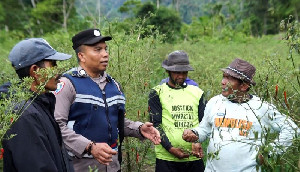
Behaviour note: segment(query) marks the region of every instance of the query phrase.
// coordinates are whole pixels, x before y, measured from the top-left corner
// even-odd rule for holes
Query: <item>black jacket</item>
[[[4,139],[2,142],[4,150],[3,163],[4,171],[11,172],[17,171],[34,172],[65,172],[74,171],[63,143],[61,133],[59,127],[54,118],[55,96],[51,93],[46,93],[38,96],[33,100],[28,101],[25,106],[29,105],[24,111],[19,118],[6,133],[6,138],[12,134],[17,134],[10,139]],[[7,85],[0,88],[0,92],[6,92]]]

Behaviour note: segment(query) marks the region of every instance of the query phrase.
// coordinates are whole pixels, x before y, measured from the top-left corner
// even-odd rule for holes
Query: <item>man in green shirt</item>
[[[188,75],[188,71],[192,71],[193,69],[190,65],[188,55],[183,51],[174,51],[168,55],[168,59],[163,61],[162,66],[169,75],[169,81],[153,88],[149,95],[149,102],[150,120],[160,132],[162,138],[160,145],[155,146],[156,158],[156,171],[162,171],[166,172],[170,171],[175,172],[187,171],[191,172],[195,171],[196,172],[204,171],[204,165],[201,158],[203,155],[202,149],[200,143],[191,143],[185,142],[182,138],[182,134],[184,130],[193,126],[197,126],[202,119],[205,106],[203,98],[203,92],[199,87],[192,85],[188,85],[185,81]],[[190,156],[191,153],[194,156]]]

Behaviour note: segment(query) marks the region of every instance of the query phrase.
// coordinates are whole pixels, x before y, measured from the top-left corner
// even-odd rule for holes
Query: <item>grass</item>
[[[238,57],[248,61],[256,66],[257,72],[254,78],[258,85],[252,89],[251,93],[261,96],[267,95],[266,99],[278,106],[279,110],[295,119],[296,123],[300,126],[299,94],[292,85],[296,85],[296,90],[300,88],[297,84],[295,76],[299,75],[292,66],[290,60],[287,60],[288,54],[288,47],[281,38],[282,35],[267,36],[259,38],[249,38],[243,41],[215,41],[207,39],[200,39],[196,41],[187,42],[183,41],[174,45],[162,43],[160,35],[156,35],[150,36],[144,39],[138,39],[138,34],[134,32],[129,35],[113,33],[114,41],[108,42],[110,54],[110,64],[108,71],[122,86],[126,95],[127,102],[126,106],[127,110],[127,118],[132,120],[149,121],[148,108],[147,102],[150,89],[159,83],[161,79],[167,77],[166,73],[161,66],[161,62],[165,59],[167,54],[175,50],[183,50],[187,52],[190,58],[191,65],[194,67],[195,71],[189,73],[189,77],[198,82],[200,88],[205,91],[205,96],[207,100],[216,95],[220,94],[222,73],[220,69],[228,66],[233,59]],[[141,143],[136,139],[126,139],[125,147],[123,152],[125,157],[123,167],[126,172],[126,167],[131,166],[132,171],[143,171],[144,168],[148,171],[154,171],[155,157],[153,147],[146,142]],[[16,76],[8,60],[8,55],[9,51],[18,40],[8,40],[10,41],[0,43],[0,51],[2,55],[0,58],[2,71],[0,83],[4,83],[9,78]],[[71,45],[71,39],[69,34],[56,33],[55,35],[45,35],[45,39],[56,49],[62,52],[70,53],[74,55]],[[77,65],[75,55],[72,60],[67,63],[70,68]],[[285,101],[284,94],[285,90],[288,93],[287,100],[291,108],[287,109],[284,102]],[[275,89],[275,85],[279,85],[278,100],[274,101]],[[298,54],[294,56],[297,66],[300,66],[300,58]],[[295,149],[295,162],[299,161],[299,150]],[[139,157],[143,157],[136,163],[136,152],[140,152]]]

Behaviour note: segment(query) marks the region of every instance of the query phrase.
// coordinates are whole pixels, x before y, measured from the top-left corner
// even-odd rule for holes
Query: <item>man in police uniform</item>
[[[162,67],[166,69],[166,70],[169,75],[169,81],[153,88],[149,94],[150,120],[159,130],[162,137],[162,140],[160,145],[155,146],[156,158],[156,171],[159,172],[163,171],[166,172],[180,172],[184,171],[195,172],[199,172],[204,171],[204,164],[201,158],[203,154],[201,146],[199,143],[189,143],[184,141],[181,136],[184,130],[192,126],[197,126],[202,119],[205,106],[203,98],[203,91],[198,87],[194,85],[188,84],[185,82],[189,71],[194,70],[189,64],[188,55],[183,51],[174,51],[168,55],[168,59],[162,62]],[[190,153],[195,156],[190,156],[189,152]]]
[[[121,157],[119,142],[120,144],[125,136],[129,136],[136,137],[141,139],[146,138],[150,139],[154,144],[160,144],[160,136],[158,131],[148,121],[144,124],[140,122],[134,122],[124,118],[125,110],[125,98],[121,89],[117,82],[105,72],[108,65],[109,59],[106,42],[112,39],[110,36],[102,36],[99,29],[89,29],[76,34],[72,39],[74,49],[78,58],[79,66],[61,78],[60,89],[56,90],[56,96],[55,117],[61,128],[63,139],[69,151],[69,153],[73,158],[74,169],[79,172],[88,171],[89,167],[96,168],[100,171],[105,171],[112,172],[121,170],[117,155],[119,150],[119,161]]]

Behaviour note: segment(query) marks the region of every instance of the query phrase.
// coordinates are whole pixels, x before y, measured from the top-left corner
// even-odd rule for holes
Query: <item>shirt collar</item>
[[[93,78],[99,80],[101,81],[99,82],[103,82],[106,81],[107,75],[106,71],[104,71],[103,75],[101,75],[97,78]],[[83,70],[84,70],[80,65],[77,67],[77,71],[80,75],[80,71]],[[87,73],[85,74],[88,76],[89,76]]]

